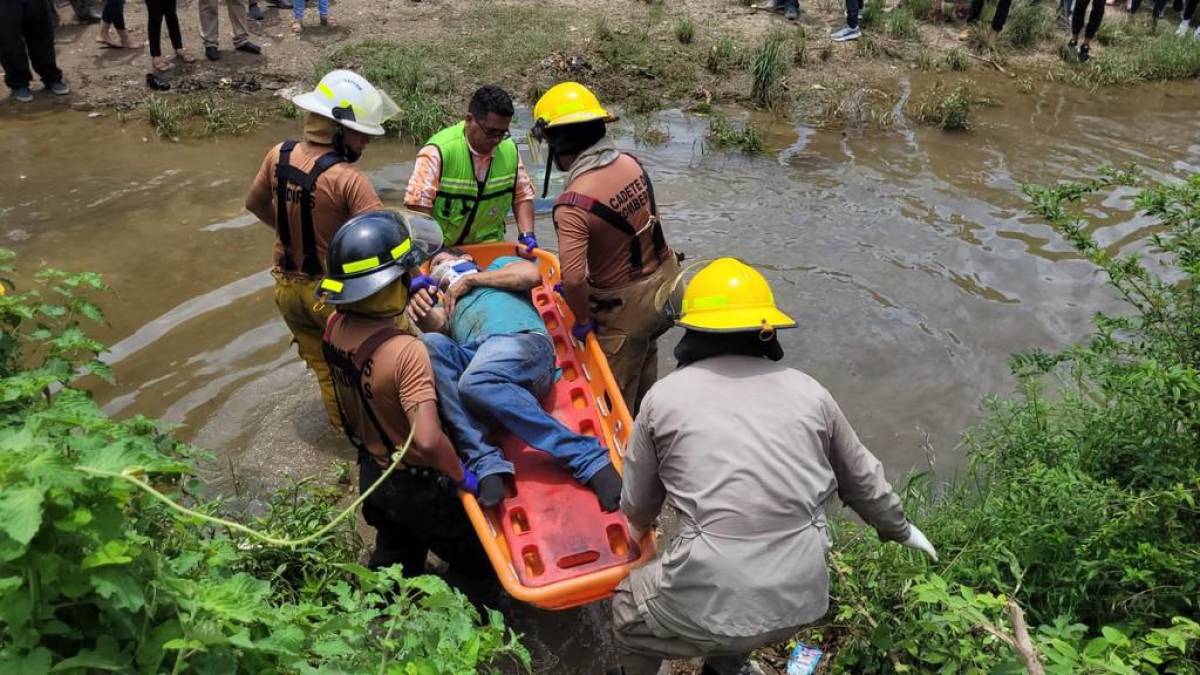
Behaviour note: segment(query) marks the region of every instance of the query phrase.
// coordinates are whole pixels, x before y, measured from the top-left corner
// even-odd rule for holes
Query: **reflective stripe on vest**
[[[406,333],[394,326],[385,326],[370,335],[356,348],[347,353],[335,347],[331,341],[332,332],[345,316],[335,312],[327,322],[322,341],[323,356],[330,369],[335,397],[343,430],[350,443],[359,451],[374,456],[367,447],[361,435],[356,434],[346,414],[346,405],[341,394],[342,386],[354,392],[366,419],[374,428],[389,457],[397,452],[397,448],[375,414],[368,394],[369,388],[364,385],[364,376],[369,377],[368,365],[375,352],[388,340]]]
[[[553,210],[561,206],[575,206],[594,215],[630,237],[628,253],[630,266],[634,276],[640,276],[644,263],[640,239],[637,230],[626,218],[606,204],[580,192],[568,191],[563,193],[556,199]],[[641,177],[646,186],[652,223],[651,237],[656,255],[660,260],[667,247],[665,238],[658,212],[653,187],[648,174],[637,158],[622,152],[635,160],[642,171]],[[558,223],[554,218],[555,229],[557,233]]]
[[[275,170],[276,186],[275,200],[276,204],[276,232],[283,249],[281,267],[284,272],[300,272],[311,277],[319,277],[325,273],[316,251],[316,236],[313,219],[313,212],[316,184],[321,175],[333,166],[346,160],[340,155],[331,151],[319,157],[310,172],[304,172],[290,164],[290,154],[298,141],[288,140],[281,145]],[[296,265],[296,257],[292,249],[291,230],[287,204],[289,185],[300,191],[298,197],[301,214],[301,247],[300,266]]]
[[[518,165],[518,152],[515,142],[511,138],[503,140],[494,151],[485,181],[476,180],[474,164],[465,134],[465,121],[437,132],[427,143],[438,149],[441,160],[441,172],[438,191],[434,203],[432,215],[442,228],[444,241],[455,245],[502,241],[505,234],[505,218],[512,208]]]

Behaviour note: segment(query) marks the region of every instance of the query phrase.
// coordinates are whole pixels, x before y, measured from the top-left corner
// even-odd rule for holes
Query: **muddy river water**
[[[1114,304],[1092,267],[1079,261],[1048,227],[1024,213],[1020,182],[1081,178],[1105,163],[1137,162],[1153,176],[1181,176],[1200,170],[1200,88],[1194,83],[1095,94],[1043,84],[1031,94],[1017,94],[1013,84],[997,80],[984,87],[1003,105],[979,111],[979,128],[967,135],[916,127],[850,135],[773,122],[767,139],[771,152],[757,159],[706,150],[703,118],[665,113],[669,142],[635,150],[651,169],[672,243],[694,260],[734,254],[766,273],[781,305],[801,326],[783,335],[787,362],[814,375],[833,392],[862,438],[896,477],[927,466],[927,447],[933,447],[938,476],[948,477],[966,465],[954,446],[985,394],[1012,390],[1004,360],[1013,350],[1060,346],[1086,335],[1091,313]],[[315,383],[305,371],[273,306],[269,274],[272,232],[242,210],[244,193],[268,146],[296,132],[284,122],[247,137],[173,143],[160,141],[143,125],[68,111],[15,117],[10,106],[0,119],[0,144],[7,152],[0,174],[0,245],[15,250],[25,272],[44,266],[101,272],[115,291],[102,301],[110,324],[101,329],[119,385],[96,387],[98,397],[114,415],[142,413],[180,423],[180,436],[214,450],[223,461],[211,472],[216,489],[260,489],[290,475],[317,474],[333,460],[353,457],[346,444],[327,430]],[[604,607],[595,607],[557,615],[517,610],[514,620],[538,655],[538,672],[604,672]],[[399,204],[415,149],[406,143],[372,144],[362,163],[388,203]],[[1132,192],[1108,200],[1093,211],[1098,239],[1115,251],[1135,246],[1147,223],[1131,214]],[[667,369],[673,334],[665,339],[663,369]],[[551,226],[540,221],[541,238],[552,243]]]

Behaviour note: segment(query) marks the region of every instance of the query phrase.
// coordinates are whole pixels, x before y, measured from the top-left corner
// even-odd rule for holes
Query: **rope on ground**
[[[173,500],[136,475],[143,472],[139,467],[130,467],[121,472],[110,471],[82,466],[73,467],[78,471],[91,475],[116,479],[132,484],[180,514],[245,534],[266,544],[279,547],[295,548],[316,540],[328,533],[341,521],[356,511],[375,489],[394,472],[409,449],[415,432],[415,425],[411,425],[407,439],[401,448],[392,456],[390,465],[370,487],[362,492],[355,500],[328,523],[311,534],[295,539],[282,539],[227,519],[202,513],[189,508]]]

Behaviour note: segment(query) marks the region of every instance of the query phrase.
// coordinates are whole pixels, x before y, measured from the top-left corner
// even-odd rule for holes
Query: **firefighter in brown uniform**
[[[286,141],[269,150],[246,198],[246,208],[276,231],[274,258],[275,302],[304,360],[317,377],[329,421],[336,428],[340,422],[327,367],[321,355],[321,336],[330,310],[314,311],[316,285],[324,272],[322,264],[327,245],[339,228],[351,217],[383,206],[368,178],[353,166],[371,137],[384,134],[382,123],[399,112],[394,102],[362,77],[345,69],[329,72],[313,91],[293,97],[293,103],[307,112],[304,124],[304,142]]]
[[[423,574],[429,550],[450,565],[447,579],[477,601],[497,587],[491,567],[460,503],[455,489],[478,492],[478,479],[460,460],[439,422],[434,375],[428,353],[420,340],[398,327],[395,321],[409,303],[410,271],[441,245],[441,231],[435,222],[422,218],[405,219],[393,211],[372,211],[349,220],[330,241],[327,260],[328,275],[320,282],[320,299],[337,307],[323,334],[322,349],[331,371],[336,402],[344,433],[358,450],[360,492],[378,481],[412,431],[412,441],[399,466],[363,503],[364,520],[377,530],[376,544],[368,565],[373,568],[402,563],[406,575]]]
[[[581,341],[594,330],[629,409],[635,413],[643,396],[657,378],[657,339],[672,326],[662,309],[660,289],[675,282],[680,268],[675,254],[667,244],[659,216],[650,177],[635,157],[619,151],[606,135],[606,123],[615,121],[589,89],[575,82],[563,82],[549,89],[534,106],[535,134],[548,144],[547,181],[552,164],[567,173],[565,190],[555,203],[553,217],[559,243],[564,297],[575,316],[574,336]]]

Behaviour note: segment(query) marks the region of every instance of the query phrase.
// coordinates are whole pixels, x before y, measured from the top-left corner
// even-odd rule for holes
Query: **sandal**
[[[176,50],[176,58],[186,63],[194,63],[196,59],[184,48]]]
[[[320,23],[322,26],[333,27],[337,26],[336,22],[331,16],[327,15],[320,17]]]
[[[167,58],[159,56],[161,57],[152,57],[153,69],[159,72],[165,72],[171,70],[174,66]]]
[[[302,32],[302,23],[298,20],[294,20],[291,25],[291,32],[298,34]]]

